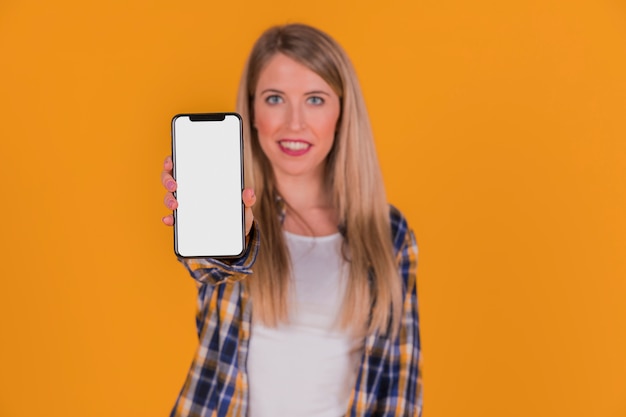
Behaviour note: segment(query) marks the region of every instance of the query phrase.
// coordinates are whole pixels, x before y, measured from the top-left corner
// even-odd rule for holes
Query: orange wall
[[[530,0],[525,2],[440,0],[371,2],[324,0],[312,3],[287,1],[189,2],[118,0],[108,2],[58,1],[5,1],[0,7],[0,100],[2,124],[2,241],[0,271],[0,416],[154,416],[168,414],[194,352],[195,286],[173,257],[171,231],[161,225],[163,192],[158,181],[162,160],[169,151],[169,120],[177,112],[233,110],[238,75],[253,40],[269,24],[302,21],[326,29],[345,46],[355,63],[368,100],[390,199],[408,215],[421,245],[419,282],[425,362],[425,417],[625,416],[626,404],[626,5],[617,1]]]

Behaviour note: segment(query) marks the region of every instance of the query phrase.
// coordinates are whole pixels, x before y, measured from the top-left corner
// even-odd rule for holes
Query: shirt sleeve
[[[422,356],[417,295],[417,276],[416,272],[418,247],[413,232],[407,227],[403,244],[398,254],[398,261],[399,271],[406,285],[404,298],[402,326],[399,337],[399,362],[400,371],[398,381],[398,397],[404,399],[406,410],[404,415],[420,417],[422,413],[422,397],[423,393],[422,380]]]
[[[200,285],[204,284],[217,285],[222,283],[239,281],[245,278],[253,272],[252,267],[256,260],[260,245],[260,231],[257,223],[255,219],[247,239],[247,243],[245,251],[240,257],[231,259],[203,258],[177,258],[188,271],[193,279]]]
[[[422,358],[418,306],[417,283],[417,262],[418,248],[413,232],[402,214],[392,207],[392,224],[394,247],[396,251],[396,260],[399,275],[403,282],[403,298],[401,327],[397,339],[392,343],[388,366],[382,376],[383,386],[387,386],[388,397],[384,399],[384,405],[379,404],[378,408],[386,411],[382,414],[396,417],[403,416],[420,417],[422,413]]]

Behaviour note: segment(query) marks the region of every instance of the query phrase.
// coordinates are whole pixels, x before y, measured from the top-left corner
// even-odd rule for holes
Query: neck
[[[300,211],[304,211],[315,208],[330,208],[331,204],[331,197],[325,188],[322,175],[300,176],[283,176],[276,177],[278,191],[282,198],[295,210]]]
[[[332,205],[332,197],[325,188],[322,174],[317,176],[307,177],[276,176],[278,191],[287,204],[286,216],[283,225],[284,229],[297,234],[313,236],[321,236],[336,233],[338,221],[336,210]]]

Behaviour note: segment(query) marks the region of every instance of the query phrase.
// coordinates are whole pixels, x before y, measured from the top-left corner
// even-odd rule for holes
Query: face
[[[257,131],[261,148],[272,164],[277,180],[281,181],[285,176],[308,178],[319,180],[323,178],[324,162],[332,146],[340,113],[340,101],[338,96],[328,84],[318,75],[303,65],[282,54],[278,53],[272,57],[260,73],[254,96],[254,124]]]

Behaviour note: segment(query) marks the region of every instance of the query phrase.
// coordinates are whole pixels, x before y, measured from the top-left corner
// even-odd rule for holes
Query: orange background
[[[195,350],[195,287],[172,253],[172,232],[159,222],[165,211],[159,177],[163,157],[170,152],[169,121],[176,112],[233,111],[237,81],[245,58],[255,38],[270,24],[300,21],[315,25],[336,36],[353,58],[369,105],[390,201],[406,212],[420,243],[419,294],[425,364],[425,417],[480,416],[626,416],[626,4],[616,0],[529,0],[524,2],[439,0],[373,2],[322,0],[316,2],[262,1],[17,1],[7,0],[0,7],[0,99],[2,126],[2,238],[0,279],[0,416],[157,416],[169,413]]]

